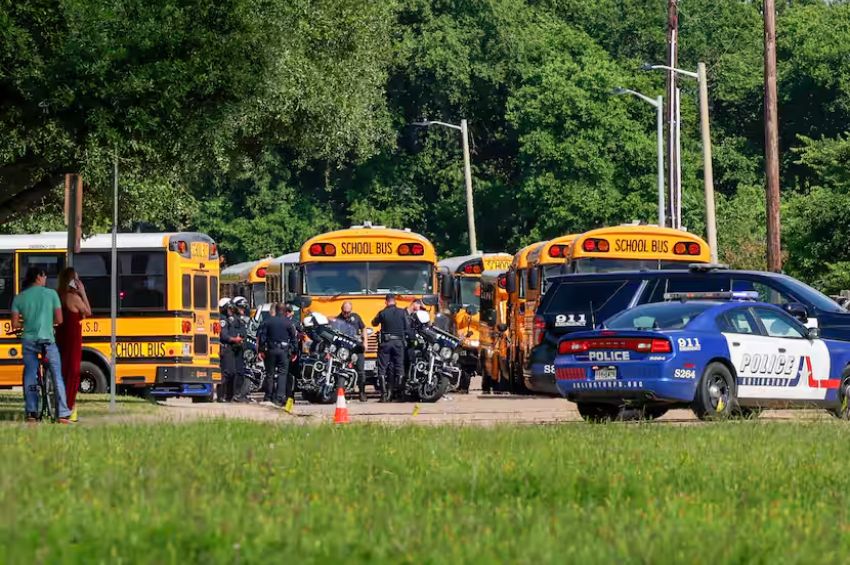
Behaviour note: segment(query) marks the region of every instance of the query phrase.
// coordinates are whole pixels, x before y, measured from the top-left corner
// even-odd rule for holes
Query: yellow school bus
[[[480,282],[482,273],[491,270],[507,270],[510,266],[513,257],[507,253],[499,252],[454,257],[443,259],[438,264],[441,304],[441,313],[447,320],[445,329],[453,333],[462,340],[462,352],[459,363],[462,370],[460,390],[468,390],[469,381],[478,367],[479,330]]]
[[[573,273],[587,273],[645,269],[650,270],[686,268],[689,263],[710,263],[710,251],[707,243],[701,238],[693,234],[679,230],[651,225],[629,225],[596,229],[583,233],[575,239],[567,263],[567,271]]]
[[[116,384],[120,387],[146,389],[154,396],[190,396],[199,401],[211,401],[214,383],[220,381],[218,336],[220,331],[217,308],[219,288],[219,263],[217,246],[209,236],[198,233],[131,233],[117,235],[118,295]],[[0,387],[20,386],[22,381],[22,359],[19,339],[8,335],[11,328],[11,300],[20,291],[24,275],[30,266],[42,267],[48,272],[48,285],[54,288],[59,274],[66,264],[67,233],[62,232],[28,235],[0,235],[0,322],[4,331],[0,337]],[[106,392],[110,383],[111,331],[110,310],[111,234],[91,236],[81,242],[81,252],[73,257],[74,266],[87,291],[94,315],[83,321],[83,344],[80,392]]]
[[[369,335],[365,363],[367,373],[374,374],[378,342],[376,333],[370,322],[385,305],[385,294],[396,293],[398,306],[405,307],[414,299],[433,295],[436,283],[436,255],[433,245],[423,236],[407,230],[392,229],[367,223],[361,226],[325,233],[309,239],[301,248],[295,286],[303,308],[302,317],[318,311],[332,319],[339,314],[343,302],[349,299],[353,304],[353,311],[362,317]]]
[[[269,303],[283,303],[287,301],[289,293],[294,292],[289,287],[290,272],[297,269],[300,253],[298,252],[285,254],[271,260],[266,271],[266,301]]]
[[[480,278],[480,315],[479,330],[480,335],[479,360],[479,371],[482,377],[482,390],[485,394],[494,391],[509,391],[509,357],[508,294],[506,290],[506,271],[502,269],[485,271]]]
[[[573,238],[566,259],[560,259],[564,273],[588,273],[630,270],[651,270],[685,268],[691,263],[708,263],[710,259],[708,245],[699,237],[683,231],[651,225],[627,224],[588,231]],[[544,334],[545,324],[543,318],[535,316],[536,312],[527,304],[526,319],[531,321],[531,328],[526,324],[526,340],[530,339],[531,349],[518,369],[522,371],[522,378],[527,388],[535,392],[550,394],[557,394],[552,363],[553,359],[546,346],[539,347]]]
[[[513,366],[521,366],[521,349],[525,333],[526,296],[528,279],[528,256],[547,242],[541,241],[527,246],[519,250],[514,256],[510,267],[507,273],[508,313],[509,355],[509,370],[510,380],[509,387],[512,392],[521,392],[525,389],[521,378],[514,378],[517,373],[513,370]]]
[[[272,260],[271,256],[263,259],[235,264],[226,268],[221,271],[221,293],[223,297],[232,298],[239,296],[246,297],[252,312],[259,306],[267,302],[266,293],[266,279],[268,268]]]

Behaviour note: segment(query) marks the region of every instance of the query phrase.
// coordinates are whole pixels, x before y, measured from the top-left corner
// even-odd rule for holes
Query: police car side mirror
[[[816,327],[812,327],[814,328],[808,328],[807,337],[810,340],[820,339],[821,335],[820,329]]]
[[[784,306],[785,311],[803,323],[808,322],[808,310],[804,304],[798,303],[789,303]]]

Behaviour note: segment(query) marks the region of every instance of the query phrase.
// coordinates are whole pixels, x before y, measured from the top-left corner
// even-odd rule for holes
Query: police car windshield
[[[661,303],[648,304],[625,311],[612,317],[604,323],[604,328],[616,330],[671,330],[682,329],[701,313],[717,304],[716,302],[692,301],[693,302]]]
[[[332,263],[309,264],[305,266],[305,293],[309,295],[322,296],[376,294],[385,294],[391,292],[405,294],[430,294],[433,289],[431,264],[424,262],[340,262]]]

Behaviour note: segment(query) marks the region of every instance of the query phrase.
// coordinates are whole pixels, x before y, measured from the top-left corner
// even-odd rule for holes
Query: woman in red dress
[[[90,304],[83,285],[73,268],[69,267],[60,272],[58,284],[58,291],[62,305],[63,321],[56,329],[56,340],[60,352],[68,406],[72,410],[71,421],[77,421],[76,397],[80,383],[82,344],[82,319],[91,316]]]

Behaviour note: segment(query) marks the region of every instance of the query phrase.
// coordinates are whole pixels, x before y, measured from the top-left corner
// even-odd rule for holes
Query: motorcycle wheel
[[[319,404],[333,404],[336,400],[336,389],[333,387],[323,386],[315,395],[316,400],[315,402]]]
[[[446,392],[449,385],[449,381],[447,377],[440,377],[435,384],[430,385],[426,382],[419,386],[419,400],[423,402],[433,403],[439,400]]]

